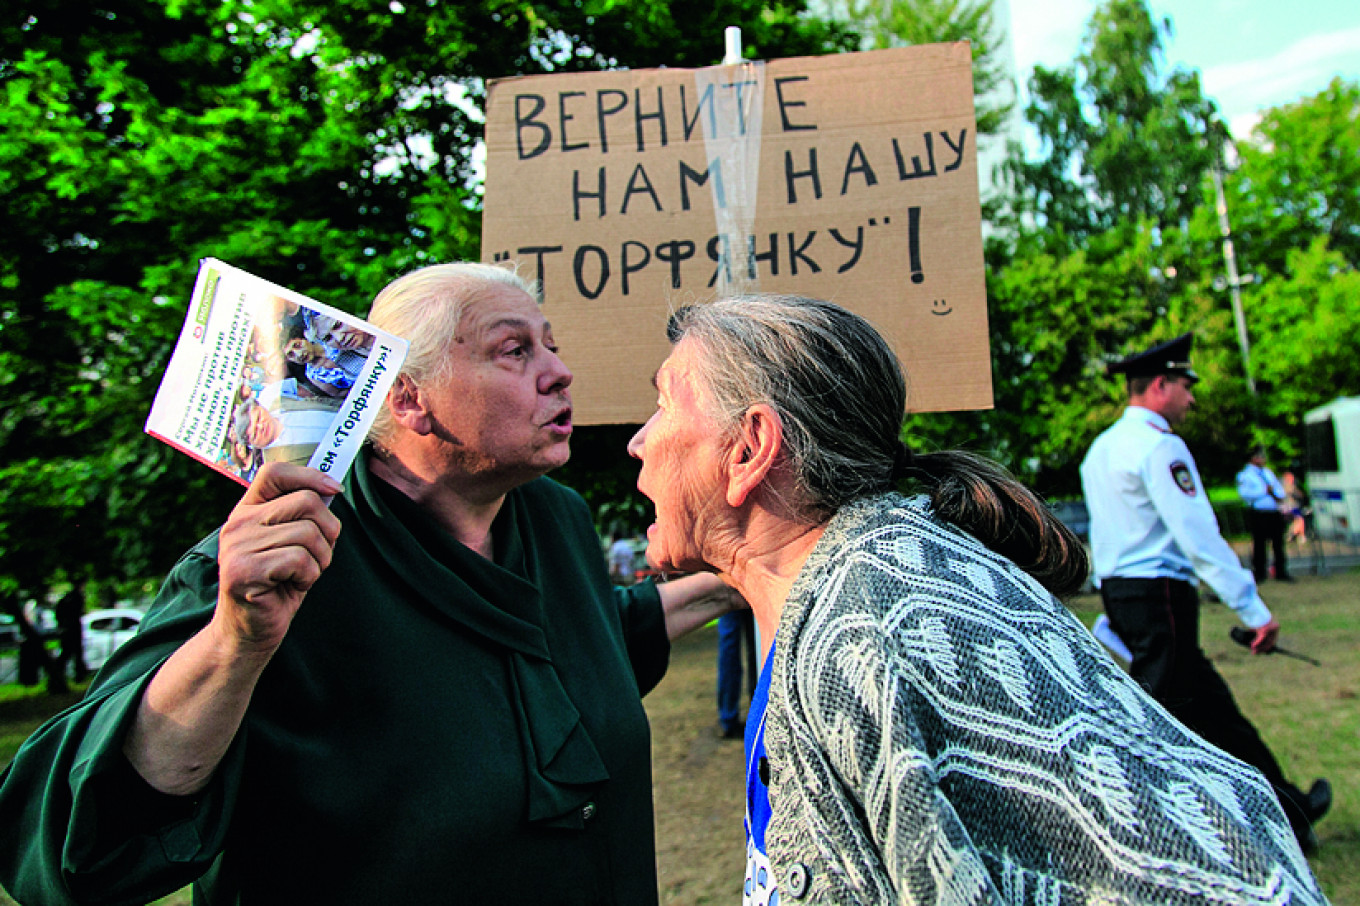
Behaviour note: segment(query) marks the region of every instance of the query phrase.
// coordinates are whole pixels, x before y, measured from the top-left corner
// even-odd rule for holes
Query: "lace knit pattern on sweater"
[[[1022,570],[931,514],[927,500],[891,494],[854,503],[835,516],[792,587],[778,630],[766,727],[773,815],[766,840],[784,899],[790,870],[806,890],[799,902],[961,904],[1325,904],[1275,796],[1258,772],[1203,742],[1179,724],[1116,665],[1075,617]]]

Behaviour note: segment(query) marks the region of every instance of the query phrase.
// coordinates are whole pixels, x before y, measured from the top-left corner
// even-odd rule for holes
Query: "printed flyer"
[[[408,343],[359,319],[212,258],[203,259],[184,324],[146,423],[146,432],[247,486],[263,463],[278,461],[309,465],[341,480],[351,464],[405,358]]]

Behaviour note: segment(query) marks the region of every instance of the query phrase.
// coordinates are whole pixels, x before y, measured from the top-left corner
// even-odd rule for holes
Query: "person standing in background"
[[[1310,498],[1306,489],[1298,479],[1294,469],[1286,469],[1280,476],[1285,493],[1285,498],[1282,508],[1287,525],[1286,532],[1286,541],[1295,541],[1306,545],[1308,533],[1308,518],[1310,514]]]
[[[725,739],[743,739],[745,734],[745,722],[741,708],[743,688],[746,692],[748,705],[757,680],[754,616],[748,608],[724,614],[718,618],[717,701],[721,736]]]
[[[611,580],[617,585],[631,585],[635,577],[634,563],[635,559],[635,550],[632,542],[628,537],[621,536],[613,541],[608,552],[608,561]]]
[[[1251,451],[1248,463],[1236,476],[1236,488],[1248,511],[1248,521],[1253,543],[1252,566],[1257,583],[1264,581],[1272,576],[1279,581],[1293,582],[1288,570],[1284,541],[1286,493],[1283,484],[1267,466],[1265,452],[1259,447]],[[1271,571],[1267,566],[1267,547],[1271,548]]]
[[[61,658],[63,667],[74,681],[81,682],[88,678],[90,672],[85,662],[83,650],[82,618],[85,606],[84,596],[78,589],[72,588],[58,602],[55,608],[55,615],[60,634]]]
[[[1330,809],[1332,795],[1329,782],[1320,778],[1306,793],[1289,781],[1255,728],[1239,710],[1229,688],[1200,648],[1198,581],[1202,577],[1255,633],[1251,649],[1262,654],[1274,648],[1280,627],[1260,597],[1256,583],[1222,536],[1189,448],[1171,429],[1183,421],[1194,402],[1193,386],[1199,379],[1188,361],[1194,337],[1188,333],[1109,366],[1110,373],[1125,375],[1130,402],[1122,417],[1096,439],[1080,467],[1083,489],[1090,512],[1092,556],[1105,610],[1112,628],[1132,652],[1131,674],[1172,715],[1211,744],[1260,770],[1275,791],[1304,852],[1317,846],[1312,825]]]

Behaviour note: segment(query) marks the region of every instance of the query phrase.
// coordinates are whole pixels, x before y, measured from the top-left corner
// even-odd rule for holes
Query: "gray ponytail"
[[[923,490],[930,494],[932,507],[936,515],[975,537],[992,550],[1017,564],[1057,597],[1067,597],[1081,590],[1089,570],[1088,556],[1079,538],[1051,512],[1044,502],[997,463],[963,450],[914,455],[912,468],[905,477],[919,481]]]

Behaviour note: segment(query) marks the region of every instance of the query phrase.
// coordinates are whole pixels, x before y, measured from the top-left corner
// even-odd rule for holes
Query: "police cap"
[[[1186,333],[1178,337],[1109,365],[1107,369],[1109,374],[1124,374],[1127,378],[1152,377],[1165,374],[1188,377],[1192,382],[1200,379],[1190,366],[1190,353],[1194,338],[1192,333]]]

